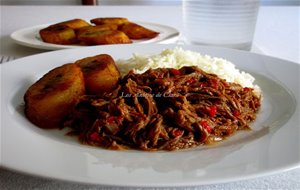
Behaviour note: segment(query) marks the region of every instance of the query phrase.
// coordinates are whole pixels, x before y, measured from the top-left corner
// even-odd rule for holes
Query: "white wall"
[[[98,3],[101,5],[181,5],[181,1],[183,0],[98,0]]]
[[[100,6],[101,5],[180,5],[181,0],[98,0]],[[2,6],[3,5],[81,5],[81,0],[0,0]],[[300,0],[262,0],[262,4],[265,5],[295,5],[300,6]]]
[[[2,6],[3,5],[81,5],[81,0],[0,0]]]
[[[98,0],[99,4],[106,5],[126,5],[130,4],[141,5],[158,5],[156,4],[163,5],[180,5],[182,0]],[[263,5],[300,5],[300,0],[261,0]]]

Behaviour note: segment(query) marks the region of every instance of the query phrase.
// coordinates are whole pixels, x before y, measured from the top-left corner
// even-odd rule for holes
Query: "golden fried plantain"
[[[93,33],[98,31],[109,30],[117,30],[118,28],[118,26],[113,24],[105,24],[103,25],[89,26],[78,29],[76,32],[77,35],[80,35],[84,33]]]
[[[41,128],[47,129],[60,127],[61,123],[75,104],[80,96],[84,95],[85,91],[84,81],[83,74],[80,68],[75,64],[66,64],[50,71],[46,74],[30,87],[26,92],[24,96],[25,106],[25,114],[28,119],[34,124]]]
[[[119,30],[123,32],[131,39],[150,39],[155,37],[159,35],[159,32],[154,31],[144,27],[138,24],[130,22],[124,24],[120,26],[119,25]]]
[[[129,22],[127,18],[117,17],[107,17],[103,18],[96,18],[91,20],[90,22],[96,25],[111,24],[119,25]]]
[[[77,39],[75,32],[75,31],[67,26],[59,25],[53,25],[46,28],[40,30],[39,33],[41,37],[41,39],[45,42],[56,44],[61,44],[63,45],[72,44],[76,43]]]
[[[120,78],[120,73],[113,59],[110,55],[105,54],[101,54],[95,56],[84,58],[75,62],[75,64],[79,65],[83,71],[86,89],[88,94],[99,95],[100,95],[106,92],[108,93],[115,89],[118,85]]]
[[[75,30],[76,30],[83,27],[90,26],[92,26],[89,23],[84,20],[80,19],[73,19],[71,20],[70,20],[62,22],[55,24],[56,25],[60,25],[69,27]]]
[[[91,31],[83,32],[77,35],[78,40],[88,45],[93,45],[112,44],[125,44],[132,43],[132,42],[125,33],[115,30],[106,30],[102,31]]]

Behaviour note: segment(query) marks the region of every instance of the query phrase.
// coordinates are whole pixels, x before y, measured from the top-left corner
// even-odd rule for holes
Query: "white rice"
[[[220,58],[199,54],[201,53],[185,50],[179,47],[175,47],[177,48],[163,50],[161,53],[154,55],[143,55],[133,54],[132,58],[125,60],[118,60],[117,62],[120,71],[122,75],[126,75],[131,69],[136,73],[142,74],[149,69],[164,68],[172,68],[179,69],[184,66],[196,66],[208,73],[216,74],[219,77],[226,80],[228,82],[232,82],[237,83],[244,87],[254,88],[254,92],[258,95],[260,95],[261,91],[259,87],[254,84],[255,78],[251,75],[243,71],[239,71],[234,64],[227,60]]]

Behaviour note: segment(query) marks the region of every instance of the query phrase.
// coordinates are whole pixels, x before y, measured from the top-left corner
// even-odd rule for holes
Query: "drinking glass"
[[[218,46],[244,50],[250,50],[252,45],[256,22],[260,4],[260,0],[183,0],[183,15],[184,31],[183,29],[185,43],[194,44]]]

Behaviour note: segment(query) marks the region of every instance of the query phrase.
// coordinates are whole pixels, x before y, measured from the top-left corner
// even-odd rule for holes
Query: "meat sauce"
[[[178,70],[162,68],[156,69],[151,69],[142,74],[135,74],[131,72],[124,76],[116,90],[109,94],[106,94],[100,97],[86,95],[82,97],[65,124],[73,130],[72,134],[78,135],[81,142],[85,144],[102,147],[110,149],[135,149],[151,151],[160,150],[174,150],[190,148],[215,142],[222,140],[227,137],[233,135],[236,131],[250,129],[250,123],[256,119],[256,115],[260,107],[261,98],[254,93],[252,88],[244,88],[240,85],[235,83],[229,83],[213,74],[209,74],[196,67],[184,67]]]

